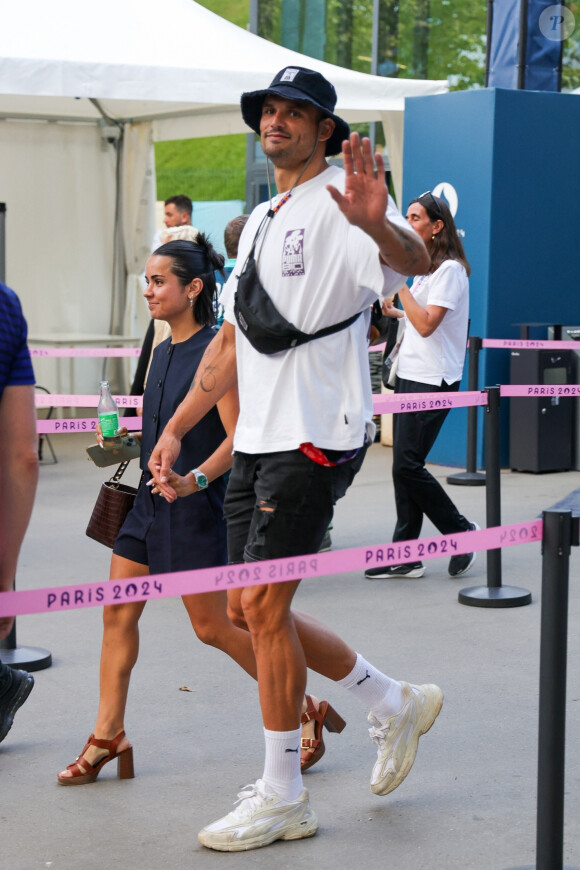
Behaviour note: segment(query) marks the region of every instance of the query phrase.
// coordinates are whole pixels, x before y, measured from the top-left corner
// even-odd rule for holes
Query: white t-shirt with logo
[[[397,374],[400,378],[440,386],[443,380],[449,385],[461,380],[464,363],[468,330],[469,286],[466,271],[462,264],[454,260],[448,260],[443,262],[433,274],[416,277],[409,291],[421,306],[436,305],[447,309],[445,316],[435,331],[429,337],[422,337],[407,318],[403,340],[400,346]]]
[[[329,183],[344,191],[344,170],[331,166],[317,177],[297,186],[259,238],[255,257],[260,280],[279,312],[300,330],[309,333],[346,319],[359,311],[363,314],[346,329],[277,354],[265,355],[255,350],[236,324],[233,302],[238,280],[258,227],[270,204],[264,202],[253,211],[240,238],[238,260],[220,298],[225,308],[225,319],[235,326],[240,413],[234,439],[234,450],[254,454],[297,449],[301,443],[310,442],[323,449],[349,450],[362,446],[366,430],[374,435],[367,341],[371,306],[376,297],[392,295],[403,285],[405,277],[380,264],[377,246],[366,233],[348,223],[324,187]],[[387,215],[394,224],[409,227],[390,199]]]

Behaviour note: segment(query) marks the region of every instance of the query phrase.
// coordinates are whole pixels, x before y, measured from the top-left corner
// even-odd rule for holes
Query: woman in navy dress
[[[111,561],[110,580],[118,580],[152,574],[215,566],[227,563],[226,531],[222,508],[226,485],[223,475],[231,465],[233,434],[238,412],[237,392],[234,388],[183,440],[184,449],[171,475],[171,484],[181,497],[171,504],[155,495],[147,465],[148,458],[164,426],[189,389],[204,350],[213,337],[213,296],[216,288],[214,270],[223,267],[223,259],[201,234],[196,242],[176,241],[159,247],[147,262],[145,295],[152,317],[169,322],[173,335],[156,348],[144,395],[141,458],[143,475],[134,504],[116,540]],[[138,623],[146,602],[137,602],[104,607],[104,627],[100,671],[100,700],[95,728],[78,759],[57,776],[61,785],[79,785],[95,781],[103,765],[117,757],[119,778],[133,777],[132,747],[124,732],[124,717],[131,673],[138,657],[139,637]],[[183,601],[198,638],[223,650],[255,677],[255,660],[248,632],[233,625],[227,615],[226,592],[183,596]]]
[[[170,503],[157,495],[146,462],[164,427],[188,391],[204,351],[214,334],[213,298],[216,286],[214,270],[222,268],[224,262],[201,233],[196,242],[172,241],[158,248],[147,262],[145,296],[153,319],[170,323],[172,335],[155,349],[144,395],[141,458],[143,475],[135,501],[114,543],[109,579],[116,580],[227,564],[226,528],[222,510],[226,484],[223,475],[231,467],[234,430],[238,413],[237,388],[233,388],[183,439],[180,456],[168,479],[179,498]],[[131,674],[138,657],[139,639],[138,623],[146,601],[103,607],[104,630],[101,653],[99,707],[94,731],[77,759],[57,776],[61,785],[80,785],[95,781],[103,766],[117,757],[119,778],[134,777],[132,747],[124,731],[124,718]],[[232,623],[227,614],[227,592],[181,596],[196,634],[204,642],[224,651],[255,679],[257,670],[249,631]],[[303,706],[302,770],[310,768],[324,754],[323,726],[341,731],[344,723],[328,703],[306,694]],[[310,617],[294,615],[315,626],[319,624]]]

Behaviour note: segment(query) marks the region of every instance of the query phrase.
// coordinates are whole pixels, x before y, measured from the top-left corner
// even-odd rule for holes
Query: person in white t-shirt
[[[149,466],[160,495],[174,501],[176,494],[168,484],[169,471],[180,451],[180,439],[237,379],[241,410],[235,433],[233,466],[226,498],[229,561],[253,563],[258,572],[260,560],[318,552],[336,500],[343,496],[359,468],[374,431],[367,347],[371,303],[379,296],[391,296],[406,275],[425,272],[430,262],[423,242],[406,224],[387,194],[382,156],[372,154],[369,139],[361,141],[335,113],[336,91],[318,72],[290,66],[277,74],[268,89],[242,94],[242,114],[248,126],[260,135],[262,148],[273,165],[278,196],[254,209],[240,239],[237,265],[224,288],[225,322],[203,358],[190,393],[170,420],[152,454]],[[318,621],[290,609],[298,580],[233,590],[228,599],[233,620],[249,629],[256,657],[266,750],[263,776],[241,793],[237,809],[200,831],[199,842],[219,851],[243,851],[283,840],[313,836],[318,825],[300,774],[300,716],[308,666],[346,687],[370,710],[371,736],[379,746],[370,784],[374,794],[388,794],[403,781],[415,759],[419,737],[431,727],[443,703],[443,694],[436,685],[414,686],[386,677]],[[259,352],[250,341],[234,310],[254,241],[257,276],[281,315],[307,334],[348,321],[340,330],[276,353]],[[341,150],[346,171],[328,165],[325,157]]]
[[[410,289],[406,284],[398,293],[403,310],[387,305],[385,314],[406,318],[406,324],[399,352],[395,389],[396,394],[458,391],[463,370],[468,329],[469,283],[470,268],[450,210],[444,200],[427,191],[409,204],[407,215],[408,223],[424,241],[431,257],[431,267],[427,273],[416,277]],[[420,535],[424,516],[428,517],[442,534],[460,533],[480,528],[460,513],[441,485],[425,467],[425,462],[449,411],[448,407],[401,413],[394,416],[392,469],[397,515],[393,541],[417,540]],[[419,578],[425,574],[422,561],[366,569],[365,576],[369,579],[396,577]],[[475,562],[475,552],[451,557],[448,570],[452,577],[464,574]]]

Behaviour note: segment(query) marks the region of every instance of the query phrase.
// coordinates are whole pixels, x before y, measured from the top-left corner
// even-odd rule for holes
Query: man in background
[[[191,227],[191,240],[194,240],[198,233],[197,229],[192,226],[192,219],[193,207],[191,199],[185,195],[174,195],[164,201],[164,219],[165,229],[156,230],[153,240],[151,251],[152,253],[163,244],[177,238],[187,238],[187,235],[174,234],[181,227]],[[129,393],[133,396],[139,396],[143,395],[147,375],[153,351],[161,339],[161,322],[159,329],[159,333],[156,337],[154,321],[150,320],[142,343],[141,352]],[[127,409],[123,416],[136,416],[136,409]],[[169,234],[170,229],[175,231]]]
[[[160,245],[164,243],[164,238],[167,230],[174,227],[191,226],[192,222],[193,205],[191,199],[185,195],[174,195],[164,201],[164,217],[163,221],[166,229],[160,229],[156,230],[153,240],[151,252],[154,252]]]
[[[164,205],[164,223],[167,228],[178,226],[192,225],[192,214],[193,208],[191,199],[185,195],[175,195],[165,200]]]
[[[19,552],[31,516],[38,478],[38,445],[34,393],[35,380],[27,343],[27,327],[18,297],[11,289],[0,283],[0,443],[3,447],[0,451],[0,593],[13,590]],[[14,670],[0,661],[0,742],[6,737],[12,725],[15,713],[26,700],[34,684],[34,678],[25,671]],[[0,640],[6,638],[12,630],[14,617],[0,617]]]

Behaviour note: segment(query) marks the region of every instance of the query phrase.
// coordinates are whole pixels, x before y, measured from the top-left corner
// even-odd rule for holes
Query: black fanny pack
[[[234,311],[237,322],[244,335],[256,350],[264,354],[275,354],[342,330],[349,326],[359,317],[362,312],[357,313],[347,319],[311,333],[304,333],[287,320],[283,316],[276,308],[267,292],[263,287],[258,276],[252,249],[239,278],[234,303]]]

